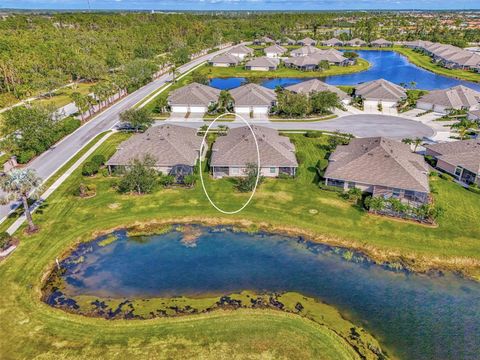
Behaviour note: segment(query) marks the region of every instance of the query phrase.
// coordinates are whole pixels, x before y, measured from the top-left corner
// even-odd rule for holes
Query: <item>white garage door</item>
[[[250,107],[244,107],[239,106],[235,107],[235,112],[241,114],[249,114],[250,112]]]
[[[383,101],[382,104],[382,112],[386,114],[393,115],[399,114],[398,113],[396,106],[397,105],[396,102],[391,102]]]
[[[364,101],[364,112],[369,113],[378,113],[378,102],[376,101]]]
[[[257,114],[264,115],[268,114],[268,107],[266,106],[264,107],[254,107],[253,110],[254,114]]]
[[[190,112],[193,113],[205,113],[207,111],[206,107],[202,106],[190,106]]]
[[[171,112],[176,113],[187,113],[188,111],[188,107],[186,106],[172,106],[171,108]]]

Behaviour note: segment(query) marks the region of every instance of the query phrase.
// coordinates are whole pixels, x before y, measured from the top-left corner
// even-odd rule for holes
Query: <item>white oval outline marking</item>
[[[232,215],[238,213],[244,209],[251,201],[256,191],[258,184],[260,176],[260,156],[258,143],[254,132],[250,124],[244,119],[242,115],[228,112],[220,115],[211,122],[204,134],[200,148],[200,154],[203,154],[203,150],[206,145],[206,138],[210,129],[214,124],[219,119],[226,115],[232,114],[239,117],[249,128],[253,136],[256,147],[257,153],[257,174],[256,178],[255,185],[248,200],[243,206],[236,210],[232,211],[226,211],[217,206],[212,200],[209,195],[205,187],[203,176],[202,157],[200,155],[199,162],[199,167],[200,177],[202,185],[203,190],[207,198],[213,207],[220,212],[227,215]]]

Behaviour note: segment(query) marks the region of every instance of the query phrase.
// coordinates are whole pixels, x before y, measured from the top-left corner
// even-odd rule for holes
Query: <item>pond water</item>
[[[372,66],[368,70],[357,73],[324,77],[318,76],[319,79],[329,84],[336,85],[353,85],[382,78],[398,84],[403,83],[410,85],[411,80],[416,82],[416,88],[425,90],[442,89],[458,85],[464,85],[476,90],[480,91],[480,84],[456,79],[440,75],[434,73],[423,69],[409,62],[407,58],[394,51],[366,50],[357,51],[360,57],[368,61]],[[239,86],[248,81],[244,78],[215,78],[210,81],[211,86],[221,89],[231,89]],[[265,79],[260,82],[264,86],[273,89],[277,86],[287,86],[311,79],[312,78],[275,78],[273,79]]]
[[[98,244],[101,238],[92,243],[83,244],[61,264],[67,269],[64,278],[68,284],[65,291],[68,295],[85,294],[103,297],[166,297],[180,295],[198,296],[203,294],[220,295],[248,289],[258,291],[295,291],[324,301],[336,307],[349,319],[371,331],[388,351],[404,359],[478,359],[480,352],[480,284],[450,274],[422,275],[390,270],[374,264],[356,253],[350,261],[341,250],[313,243],[300,238],[262,233],[235,232],[227,228],[198,227],[200,234],[193,246],[185,246],[182,232],[172,231],[162,235],[130,238],[123,232],[117,232],[118,240],[103,247]]]

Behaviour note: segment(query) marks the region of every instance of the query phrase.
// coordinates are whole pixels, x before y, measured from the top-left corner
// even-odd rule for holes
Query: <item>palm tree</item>
[[[21,199],[28,224],[28,229],[30,233],[38,229],[33,222],[31,212],[28,203],[29,198],[39,199],[42,190],[41,186],[42,180],[33,169],[15,169],[0,178],[0,187],[7,195],[3,200],[4,203],[14,200]]]
[[[234,101],[231,95],[228,91],[224,90],[223,89],[220,93],[218,103],[219,108],[222,109],[224,110],[222,111],[231,111],[233,106],[233,101]]]

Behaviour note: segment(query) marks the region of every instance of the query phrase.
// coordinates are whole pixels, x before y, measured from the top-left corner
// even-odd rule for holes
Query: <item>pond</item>
[[[307,241],[301,238],[263,233],[250,233],[235,231],[229,228],[195,226],[197,234],[195,242],[185,243],[182,232],[173,230],[161,235],[142,237],[128,237],[125,231],[116,232],[117,240],[102,246],[99,244],[105,237],[83,244],[60,264],[67,270],[63,276],[67,284],[65,292],[70,295],[92,295],[102,297],[125,297],[130,298],[147,297],[194,296],[232,293],[247,289],[257,291],[295,291],[321,300],[339,309],[345,317],[364,327],[377,337],[387,350],[404,359],[475,359],[480,352],[480,284],[449,274],[423,275],[391,270],[373,263],[361,255]]]
[[[388,80],[397,84],[405,83],[409,86],[411,81],[416,81],[416,88],[425,90],[442,89],[458,85],[464,85],[476,90],[480,91],[480,84],[467,81],[459,80],[434,73],[423,69],[409,62],[407,58],[394,51],[366,50],[358,50],[357,53],[372,65],[368,70],[357,73],[325,77],[317,77],[321,80],[329,84],[336,85],[353,85],[381,78]],[[210,81],[211,86],[221,89],[231,89],[239,86],[248,81],[244,78],[215,78]],[[273,89],[277,86],[289,86],[312,78],[273,78],[271,79],[265,79],[260,83],[264,86]]]

